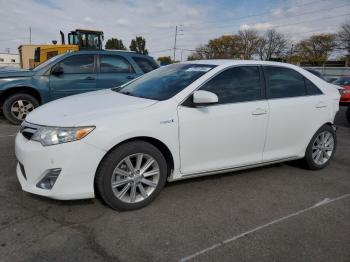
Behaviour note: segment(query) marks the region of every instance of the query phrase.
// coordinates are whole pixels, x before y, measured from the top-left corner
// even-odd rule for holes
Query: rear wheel
[[[312,170],[316,170],[321,169],[327,166],[334,155],[336,147],[337,140],[336,139],[336,134],[333,128],[329,125],[325,125],[319,129],[313,137],[310,142],[308,146],[306,151],[304,160],[307,167]]]
[[[97,172],[95,182],[99,194],[102,198],[111,208],[119,210],[128,210],[137,209],[145,206],[151,202],[160,192],[166,182],[167,174],[167,166],[165,158],[159,150],[151,144],[141,141],[135,141],[119,146],[108,154],[103,160],[100,165]]]
[[[13,124],[17,125],[21,123],[29,113],[37,107],[39,106],[39,102],[32,96],[28,94],[22,93],[17,93],[19,94],[14,94],[5,99],[3,106],[3,113],[6,119]]]

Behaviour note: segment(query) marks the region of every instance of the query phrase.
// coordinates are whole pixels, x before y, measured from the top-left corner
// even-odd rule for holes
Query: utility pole
[[[183,32],[182,25],[179,25],[179,30],[177,25],[176,24],[175,31],[174,43],[173,56],[173,61],[175,61],[176,57],[176,52],[177,36],[179,35],[183,35]]]
[[[31,32],[31,27],[29,27],[29,44],[31,44],[31,37],[32,39]]]

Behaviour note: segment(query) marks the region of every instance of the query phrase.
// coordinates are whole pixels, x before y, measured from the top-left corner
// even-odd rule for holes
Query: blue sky
[[[127,47],[131,39],[138,35],[145,36],[150,54],[156,57],[163,55],[171,55],[173,46],[175,25],[182,25],[183,35],[178,36],[178,47],[184,51],[177,51],[177,60],[183,53],[183,59],[187,57],[190,51],[199,45],[204,44],[210,39],[226,34],[232,34],[241,29],[249,28],[257,30],[262,34],[268,29],[275,29],[284,34],[294,42],[313,34],[335,32],[341,23],[350,19],[350,0],[259,0],[246,0],[240,1],[218,0],[214,1],[206,0],[152,0],[40,0],[29,0],[25,1],[17,0],[0,0],[0,34],[0,53],[6,48],[10,48],[12,52],[16,52],[18,45],[28,43],[29,39],[29,27],[32,27],[32,43],[48,43],[52,40],[60,40],[59,29],[66,33],[77,28],[99,29],[105,31],[105,38],[116,37],[122,39]]]

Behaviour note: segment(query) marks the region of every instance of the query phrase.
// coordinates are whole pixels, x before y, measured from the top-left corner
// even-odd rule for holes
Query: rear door
[[[116,87],[121,85],[135,78],[140,75],[135,72],[135,70],[131,64],[127,59],[123,57],[118,55],[108,54],[99,54],[99,71],[97,85],[98,89],[102,89]]]
[[[54,75],[50,72],[50,88],[51,98],[56,99],[67,96],[81,93],[96,90],[96,78],[97,80],[95,57],[93,54],[75,54],[64,59],[58,63],[52,68],[51,72],[57,67],[62,67],[62,74],[58,75]]]
[[[324,122],[327,116],[327,103],[326,98],[318,88],[313,83],[298,72],[289,68],[274,66],[264,66],[264,73],[266,81],[268,102],[270,110],[266,141],[262,160],[267,161],[285,158],[297,157],[303,154],[312,136],[316,131]]]

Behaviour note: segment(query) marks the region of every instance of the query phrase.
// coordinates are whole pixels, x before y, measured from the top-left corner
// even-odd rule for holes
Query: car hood
[[[26,117],[26,121],[34,124],[50,126],[56,126],[69,127],[87,125],[95,125],[98,120],[105,117],[132,111],[150,106],[158,102],[158,101],[135,97],[126,95],[108,89],[106,90],[98,91],[75,95],[60,99],[54,101],[41,106],[33,111]]]
[[[22,77],[28,77],[33,76],[35,72],[31,70],[19,69],[12,69],[6,68],[4,69],[0,69],[0,78],[5,78]]]

